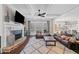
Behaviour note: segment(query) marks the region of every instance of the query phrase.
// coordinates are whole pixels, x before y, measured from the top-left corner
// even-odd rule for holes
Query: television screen
[[[15,13],[15,22],[18,22],[24,24],[24,16],[17,11]]]

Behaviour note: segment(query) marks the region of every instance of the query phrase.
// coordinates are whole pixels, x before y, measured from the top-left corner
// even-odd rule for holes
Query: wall
[[[2,34],[2,28],[3,24],[2,26],[3,22],[3,16],[2,5],[0,3],[0,37]]]
[[[3,6],[4,5],[0,4],[0,30],[1,42],[1,52],[2,54],[2,49],[3,45],[5,45],[5,44],[4,41],[5,43],[4,34],[4,30],[3,26],[4,16]]]
[[[1,37],[2,35],[1,43],[1,47],[3,47],[1,48],[6,47],[7,41],[6,42],[6,38],[5,34],[6,36],[5,31],[4,24],[5,20],[8,21],[15,19],[10,16],[13,16],[12,11],[7,5],[3,4],[4,5],[0,5],[0,19],[1,17],[0,22],[0,26],[1,24],[0,29],[1,29],[0,32]],[[11,14],[10,15],[10,13],[11,13]],[[2,30],[3,31],[1,31],[1,30]],[[8,34],[8,33],[7,32],[7,34]],[[3,49],[1,49],[1,50],[2,50]]]
[[[4,7],[3,6],[4,10],[5,21],[14,21],[15,11],[15,9],[14,9],[8,5],[3,4],[5,5],[3,5]]]
[[[79,32],[79,7],[76,8],[72,10],[70,12],[68,12],[59,17],[57,19],[55,19],[55,24],[61,27],[58,28],[60,31],[63,30],[61,29],[62,26],[64,28],[64,27],[66,28],[67,27],[68,27],[68,30],[77,30]],[[66,22],[68,22],[69,23],[69,25],[68,24],[65,25]],[[54,32],[56,32],[55,30]],[[67,26],[65,27],[65,26]],[[71,24],[70,24],[71,23]]]
[[[7,47],[7,41],[6,36],[10,35],[10,31],[8,29],[7,31],[7,35],[5,31],[6,30],[5,26],[6,28],[8,25],[11,29],[12,26],[14,28],[15,26],[15,29],[20,29],[21,27],[24,28],[24,26],[19,25],[21,24],[16,24],[12,21],[14,21],[14,17],[16,9],[15,9],[12,7],[8,5],[2,5],[2,11],[0,11],[3,15],[3,18],[5,19],[3,19],[0,17],[3,21],[3,25],[2,23],[3,29],[2,30],[4,31],[0,31],[4,33],[2,33],[3,35],[2,36],[1,45],[2,49],[3,47]],[[22,33],[22,36],[24,36],[24,33]],[[12,38],[11,35],[10,38]],[[2,16],[1,13],[0,15]],[[23,28],[22,30],[24,30]],[[5,24],[5,22],[6,22],[6,23]],[[0,24],[1,24],[1,23],[0,22]],[[10,25],[11,26],[9,26],[9,25]],[[10,40],[9,39],[9,41],[10,41]]]
[[[50,20],[50,34],[53,34],[53,20]]]

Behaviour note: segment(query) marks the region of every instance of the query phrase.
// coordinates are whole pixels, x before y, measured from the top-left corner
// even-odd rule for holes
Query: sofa
[[[61,34],[63,35],[59,34],[55,34],[53,35],[56,40],[63,44],[63,45],[76,52],[79,53],[79,35],[78,31],[75,35],[69,34],[71,35],[67,34]]]
[[[67,47],[70,47],[70,43],[69,40],[71,38],[63,35],[61,37],[60,35],[55,34],[53,35],[55,39]]]
[[[44,36],[51,36],[51,34],[49,33],[44,33]]]
[[[43,37],[43,33],[39,31],[37,31],[36,34],[36,39],[44,38]]]

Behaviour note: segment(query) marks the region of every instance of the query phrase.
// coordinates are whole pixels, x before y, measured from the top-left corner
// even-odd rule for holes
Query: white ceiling
[[[46,16],[47,18],[54,18],[62,15],[71,12],[71,11],[74,12],[74,10],[75,8],[79,7],[79,5],[78,4],[12,4],[12,5],[10,5],[12,7],[18,10],[18,11],[21,12],[24,16],[26,16],[26,17],[29,16],[29,17],[34,17],[34,16],[36,17],[35,14],[36,12],[38,12],[38,9],[40,9],[41,10],[41,12],[46,12],[47,16]],[[72,10],[73,10],[73,11]],[[78,11],[78,10],[77,10]],[[72,15],[72,14],[71,14]]]

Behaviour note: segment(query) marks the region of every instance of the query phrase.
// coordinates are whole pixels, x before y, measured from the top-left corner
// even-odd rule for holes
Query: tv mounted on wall
[[[25,18],[22,14],[17,11],[15,13],[15,22],[21,23],[24,24],[24,18]]]

